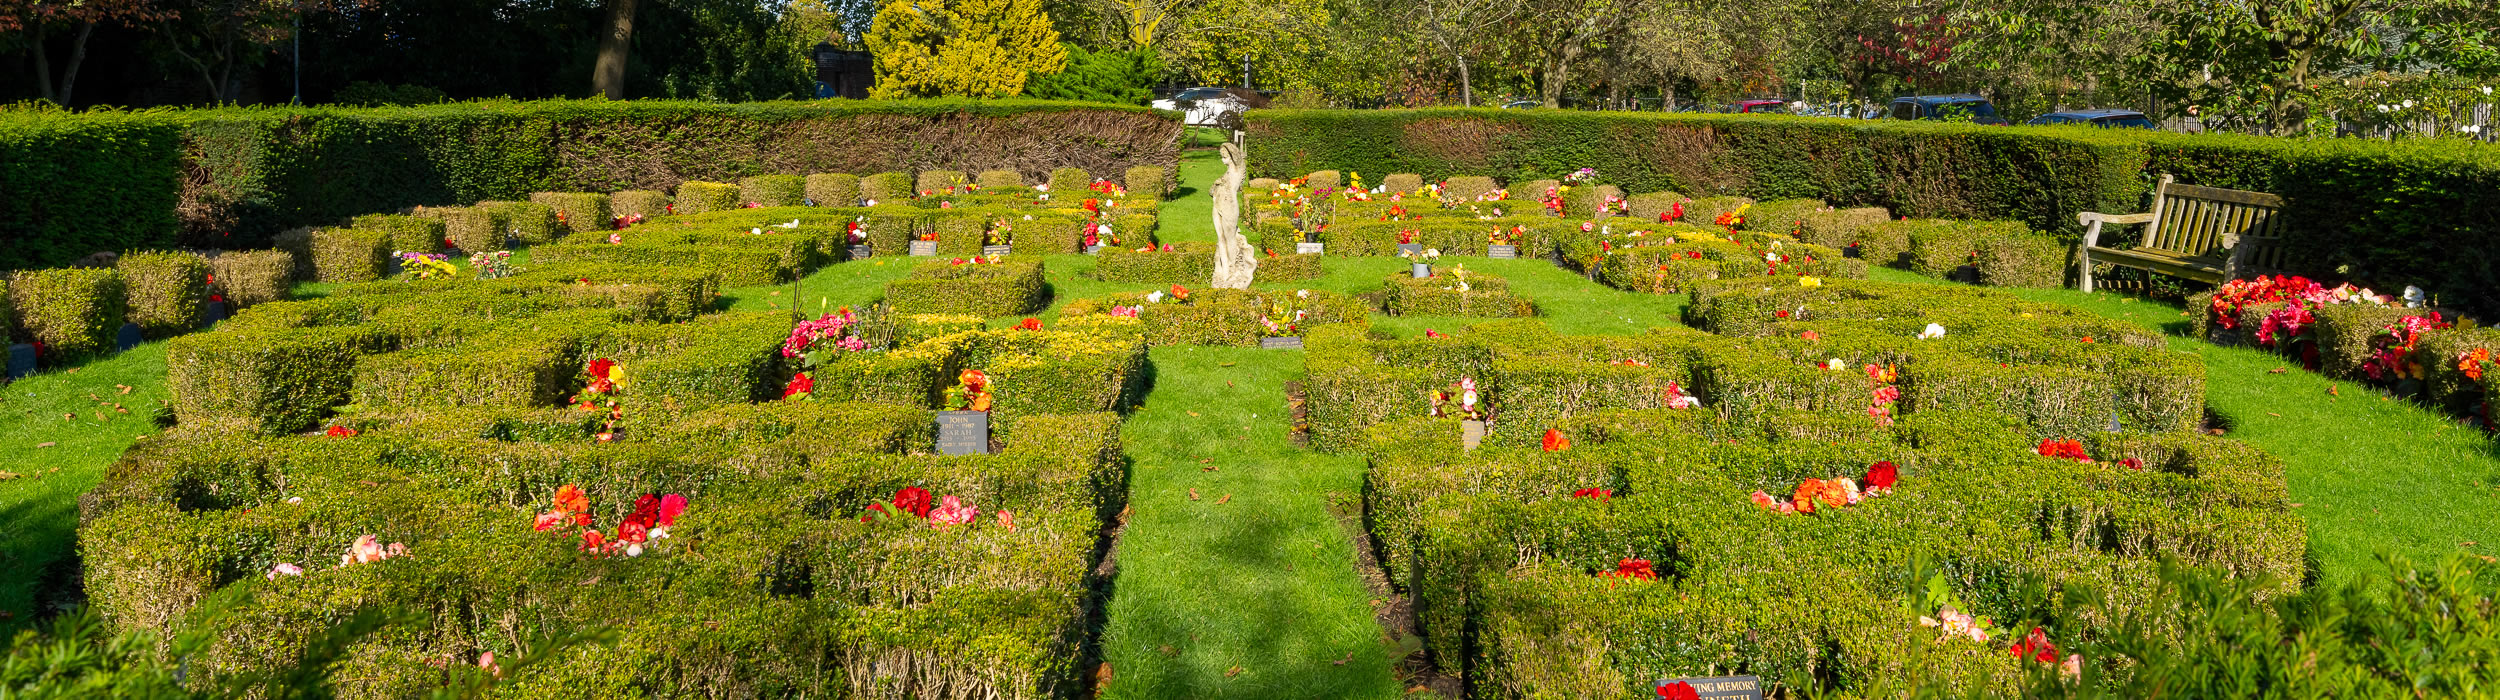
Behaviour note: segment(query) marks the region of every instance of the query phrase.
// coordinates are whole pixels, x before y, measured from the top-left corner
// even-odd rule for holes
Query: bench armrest
[[[2150,223],[2154,220],[2155,214],[2151,213],[2127,214],[2117,215],[2092,212],[2083,212],[2078,215],[2079,223],[2088,226],[2097,220],[2104,223],[2116,225],[2141,224]]]

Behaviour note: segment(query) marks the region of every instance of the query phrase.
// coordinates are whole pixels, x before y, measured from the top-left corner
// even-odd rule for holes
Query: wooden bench
[[[2175,183],[2170,175],[2163,176],[2155,194],[2151,213],[2114,215],[2094,212],[2079,213],[2078,220],[2087,228],[2075,255],[2080,290],[2093,291],[2092,265],[2100,261],[2215,284],[2247,274],[2281,270],[2283,248],[2280,244],[2282,199],[2276,195]],[[2115,249],[2097,245],[2103,225],[2145,224],[2143,241],[2131,249]]]

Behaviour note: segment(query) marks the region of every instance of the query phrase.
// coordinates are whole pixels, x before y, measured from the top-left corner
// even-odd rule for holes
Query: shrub
[[[666,193],[652,190],[628,190],[618,192],[611,196],[611,214],[616,217],[626,217],[639,216],[647,219],[669,215],[674,200]]]
[[[1644,194],[1632,195],[1626,199],[1626,216],[1633,222],[1647,223],[1660,221],[1660,217],[1671,213],[1675,206],[1688,200],[1684,195],[1674,192],[1654,192]],[[1681,220],[1690,220],[1690,212],[1687,211]],[[1708,219],[1699,219],[1698,223],[1709,223]]]
[[[1371,305],[1359,299],[1320,290],[1254,290],[1204,289],[1192,291],[1187,300],[1148,301],[1145,293],[1120,293],[1107,298],[1074,300],[1062,309],[1061,324],[1064,328],[1080,319],[1105,319],[1120,323],[1128,320],[1101,316],[1117,305],[1139,307],[1138,328],[1146,342],[1153,345],[1220,345],[1242,347],[1256,347],[1263,337],[1307,334],[1315,329],[1336,324],[1368,325]],[[1299,331],[1268,325],[1271,319],[1298,326]],[[1298,322],[1290,318],[1297,310],[1303,316]]]
[[[2387,328],[2406,316],[2422,313],[2419,309],[2395,308],[2362,304],[2327,304],[2312,309],[2316,318],[2310,334],[2318,350],[2320,371],[2332,377],[2357,379],[2364,376],[2363,367],[2374,351],[2373,340],[2387,333]],[[2243,332],[2253,338],[2254,328],[2245,328]]]
[[[738,181],[738,201],[740,205],[755,204],[765,207],[787,207],[804,205],[806,176],[783,174],[767,174],[746,177]]]
[[[291,293],[295,263],[293,254],[282,250],[234,251],[225,252],[209,262],[216,281],[210,287],[211,293],[218,294],[235,309],[268,302],[286,300]]]
[[[115,270],[67,268],[18,272],[5,288],[10,298],[8,306],[15,326],[24,329],[29,336],[23,341],[44,343],[46,354],[66,358],[79,358],[113,351],[117,333],[124,324],[127,305],[125,277]]]
[[[1414,193],[1422,187],[1422,180],[1420,176],[1412,173],[1393,173],[1382,179],[1381,186],[1384,192],[1391,193]]]
[[[384,232],[388,234],[388,245],[393,252],[401,251],[427,253],[439,252],[449,237],[444,219],[434,217],[394,214],[372,214],[357,217],[350,222],[353,228]],[[296,252],[309,258],[310,250]]]
[[[1861,242],[1863,233],[1867,228],[1883,224],[1892,219],[1885,210],[1875,207],[1861,207],[1812,212],[1803,216],[1797,228],[1796,237],[1805,242],[1837,249],[1854,247]]]
[[[611,206],[611,197],[605,194],[578,192],[537,192],[530,195],[529,201],[546,206],[553,210],[560,223],[558,238],[569,234],[612,230],[615,213]]]
[[[2046,235],[2025,231],[2018,233],[2009,231],[2001,235],[1991,235],[1978,239],[1972,262],[1977,269],[1979,283],[1988,286],[2012,287],[2055,288],[2064,286],[2070,247]]]
[[[1409,316],[1448,316],[1507,317],[1536,315],[1532,302],[1509,292],[1506,280],[1491,275],[1464,272],[1462,265],[1425,278],[1415,278],[1410,274],[1393,274],[1388,277],[1384,295],[1383,308],[1392,315]],[[1460,284],[1466,284],[1469,289],[1459,289]]]
[[[1107,247],[1098,253],[1094,273],[1096,279],[1111,282],[1162,284],[1205,285],[1213,278],[1215,247],[1212,243],[1194,241],[1174,244],[1174,252],[1153,251],[1147,252]]]
[[[464,252],[475,252],[501,250],[509,247],[511,224],[508,218],[500,213],[481,207],[433,207],[418,209],[415,214],[440,219],[445,226],[446,238],[451,247]]]
[[[730,286],[756,286],[786,282],[795,272],[787,263],[792,251],[763,248],[652,244],[644,245],[614,245],[594,243],[541,246],[531,250],[532,263],[597,263],[617,265],[672,267],[711,272],[719,275],[723,284]]]
[[[1316,279],[1324,275],[1320,254],[1279,254],[1270,248],[1266,257],[1259,259],[1255,275],[1256,279],[1262,281],[1294,281]]]
[[[687,215],[732,210],[741,207],[739,186],[727,183],[690,180],[679,184],[673,198],[676,214]]]
[[[986,170],[980,172],[975,181],[983,190],[1011,188],[1019,188],[1024,186],[1022,178],[1018,172],[1011,170]]]
[[[914,188],[915,193],[927,193],[954,192],[972,183],[963,171],[951,170],[924,170],[919,173]]]
[[[895,172],[885,172],[863,177],[860,184],[862,199],[867,202],[889,204],[906,204],[915,196],[916,191],[912,187],[911,175]]]
[[[1820,199],[1785,199],[1758,203],[1745,212],[1743,228],[1747,229],[1794,236],[1802,232],[1805,220],[1831,208]]]
[[[1092,182],[1092,176],[1083,168],[1061,167],[1051,170],[1047,184],[1049,193],[1055,198],[1063,198],[1079,196],[1075,193],[1086,192]]]
[[[313,258],[313,236],[315,229],[309,227],[288,230],[273,236],[273,248],[289,253],[294,259],[293,278],[301,280],[314,280],[317,275]]]
[[[1175,176],[1164,167],[1157,165],[1138,165],[1127,169],[1123,183],[1130,197],[1147,202],[1158,202],[1168,196],[1170,185]]]
[[[931,260],[917,265],[907,278],[887,283],[885,300],[897,313],[918,314],[967,314],[985,317],[1005,316],[1039,311],[1047,305],[1048,297],[1044,277],[1043,262],[1017,255],[1002,262],[957,264],[948,260]]]
[[[0,271],[65,265],[94,253],[173,247],[180,229],[175,211],[182,201],[185,149],[183,119],[177,115],[106,110],[79,112],[45,109],[13,110],[0,117],[0,241]]]
[[[526,246],[550,243],[572,232],[568,224],[560,220],[552,206],[530,201],[488,201],[479,203],[478,207],[504,219],[510,240]],[[473,252],[491,251],[498,248],[464,249]]]
[[[168,386],[177,420],[184,424],[228,424],[275,436],[299,431],[317,423],[332,407],[348,401],[358,357],[384,348],[389,338],[373,328],[348,327],[228,330],[180,336],[167,343]]]
[[[818,207],[857,207],[861,201],[861,178],[855,175],[836,173],[815,173],[807,176],[805,180],[805,196]]]
[[[363,282],[379,279],[385,274],[390,256],[391,233],[348,228],[325,228],[312,233],[312,260],[317,281],[327,283]]]
[[[211,267],[205,259],[189,252],[136,252],[122,256],[116,263],[127,290],[127,320],[140,326],[147,338],[162,338],[190,331],[204,324]]]
[[[1500,188],[1491,177],[1471,175],[1450,176],[1443,184],[1442,195],[1444,203],[1462,203],[1475,201],[1481,196]],[[1541,196],[1542,192],[1530,193],[1513,192],[1514,197],[1532,198]]]

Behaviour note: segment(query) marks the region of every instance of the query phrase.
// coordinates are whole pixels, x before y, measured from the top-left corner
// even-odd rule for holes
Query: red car
[[[1734,105],[1734,113],[1772,113],[1781,112],[1785,104],[1785,100],[1767,99],[1747,100],[1740,101]]]

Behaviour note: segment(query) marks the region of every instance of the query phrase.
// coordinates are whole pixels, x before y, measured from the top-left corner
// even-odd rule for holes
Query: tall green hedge
[[[180,242],[229,248],[259,247],[280,230],[413,206],[521,199],[541,191],[671,190],[685,180],[731,181],[762,174],[914,172],[932,169],[1013,170],[1034,181],[1065,165],[1101,172],[1177,162],[1179,126],[1176,114],[1139,107],[1026,100],[807,101],[734,104],[658,101],[555,101],[498,101],[383,108],[285,107],[81,113],[25,111],[0,115],[0,242],[0,269],[58,266],[93,252],[168,247]],[[1095,145],[1086,149],[1058,149],[1071,138]]]
[[[1251,176],[1290,178],[1321,170],[1418,173],[1428,180],[1487,174],[1513,184],[1594,167],[1602,181],[1633,192],[1672,191],[1694,195],[1735,194],[1765,200],[1815,197],[1840,207],[1879,206],[1905,216],[2017,220],[2070,242],[2079,234],[2076,212],[2146,212],[2151,185],[2165,172],[2187,183],[2269,192],[2285,197],[2292,272],[2334,280],[2352,276],[2381,289],[2420,284],[2451,304],[2486,310],[2500,308],[2500,294],[2489,281],[2500,278],[2500,197],[2500,149],[2444,142],[2393,142],[2347,139],[2297,141],[2262,137],[2043,127],[1993,127],[1926,122],[1867,121],[1747,115],[1428,109],[1339,111],[1261,110],[1246,115]]]

